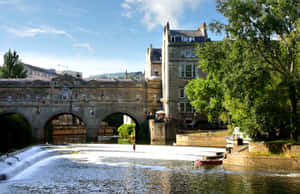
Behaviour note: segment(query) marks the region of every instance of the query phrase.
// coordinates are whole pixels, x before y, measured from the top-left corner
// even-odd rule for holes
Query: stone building
[[[152,48],[152,43],[148,49],[147,47],[146,62],[145,75],[145,79],[161,79],[161,64],[162,66],[161,59],[161,49],[159,48]]]
[[[171,30],[168,22],[163,31],[162,48],[161,52],[162,56],[162,76],[161,74],[162,82],[162,98],[161,100],[164,112],[169,119],[177,121],[188,123],[197,120],[206,119],[194,113],[194,110],[185,94],[184,88],[190,79],[194,79],[197,77],[201,77],[205,78],[205,74],[197,68],[199,59],[196,57],[195,50],[196,44],[200,44],[210,40],[207,35],[206,24],[204,23],[196,30]]]
[[[24,64],[24,69],[28,70],[27,71],[27,78],[36,79],[51,79],[57,77],[59,74],[56,73],[55,69],[46,69],[31,65],[27,64]]]

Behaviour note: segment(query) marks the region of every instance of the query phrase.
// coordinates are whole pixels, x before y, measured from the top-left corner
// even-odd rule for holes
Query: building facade
[[[176,30],[170,29],[169,22],[163,29],[161,56],[162,62],[161,70],[162,90],[162,96],[161,100],[163,109],[167,117],[171,120],[176,120],[182,123],[195,122],[202,119],[205,120],[204,116],[196,115],[194,110],[185,94],[184,88],[190,80],[200,77],[205,78],[205,75],[198,67],[199,58],[196,57],[196,44],[202,44],[210,40],[207,35],[206,24],[204,23],[196,30]]]
[[[152,48],[152,43],[148,49],[147,47],[146,61],[145,78],[146,79],[148,80],[153,79],[161,79],[161,68],[162,64],[161,55],[161,49],[159,48]]]
[[[27,78],[34,79],[51,79],[57,77],[59,74],[56,73],[55,69],[46,69],[31,65],[27,64],[24,64],[24,69],[28,70],[27,71]]]

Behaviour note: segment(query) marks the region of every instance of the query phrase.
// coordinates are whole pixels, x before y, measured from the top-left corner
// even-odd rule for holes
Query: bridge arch
[[[29,119],[23,114],[18,112],[19,111],[6,111],[0,113],[0,119],[1,127],[0,134],[1,132],[0,141],[0,152],[6,153],[9,149],[19,149],[29,145],[32,143],[32,124],[31,124]]]
[[[100,121],[99,120],[99,125],[98,129],[102,128],[101,127],[101,121],[103,121],[107,118],[116,114],[120,114],[120,115],[124,116],[124,115],[128,117],[136,124],[135,131],[135,140],[141,142],[147,143],[148,141],[147,136],[146,134],[146,139],[140,135],[143,133],[148,133],[148,136],[150,135],[149,132],[150,133],[148,128],[146,129],[144,129],[143,125],[143,121],[145,121],[146,120],[142,120],[135,115],[133,114],[135,113],[131,113],[124,111],[111,111],[111,112],[104,114],[104,115]],[[122,125],[124,122],[123,120],[123,122]],[[102,133],[103,135],[103,130]],[[145,131],[146,130],[148,131]]]
[[[45,142],[58,143],[82,143],[86,142],[87,132],[87,124],[84,120],[82,116],[72,112],[68,112],[60,111],[51,114],[46,121],[43,126],[44,134],[44,138]]]
[[[29,123],[32,128],[33,126],[33,125],[31,121],[30,117],[29,117],[24,113],[20,111],[16,110],[10,110],[8,111],[4,111],[0,112],[0,117],[3,116],[7,115],[11,115],[16,114],[21,116]]]

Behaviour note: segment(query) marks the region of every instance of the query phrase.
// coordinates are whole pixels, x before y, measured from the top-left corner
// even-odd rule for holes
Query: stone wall
[[[176,145],[194,146],[213,147],[226,147],[227,142],[226,141],[224,136],[199,136],[181,135],[176,135]]]
[[[228,154],[226,159],[223,160],[223,164],[225,168],[226,166],[230,165],[234,165],[247,167],[262,168],[281,169],[300,170],[300,158],[294,158],[271,156],[253,156],[246,153],[236,153],[232,154]]]
[[[173,127],[171,123],[161,122],[156,122],[156,121],[152,119],[150,120],[149,121],[149,127],[151,140],[151,144],[167,144],[175,142],[176,138],[176,130],[174,126]]]
[[[260,152],[258,153],[273,154],[271,153],[280,154],[295,154],[300,156],[300,145],[293,145],[277,144],[271,144],[260,142],[250,142],[249,145],[249,152],[251,153]]]
[[[286,169],[300,170],[300,145],[294,145],[272,144],[268,144],[260,142],[250,142],[248,149],[242,149],[239,152],[239,147],[234,149],[231,154],[227,154],[227,158],[223,160],[224,165],[234,165],[248,167],[263,168]]]

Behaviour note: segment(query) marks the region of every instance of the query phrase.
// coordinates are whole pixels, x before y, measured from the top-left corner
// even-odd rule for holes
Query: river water
[[[300,192],[300,172],[294,171],[288,171],[257,169],[251,169],[231,167],[215,166],[205,166],[195,167],[192,161],[204,155],[212,155],[223,149],[170,146],[137,145],[136,152],[133,152],[131,145],[95,144],[75,144],[64,146],[55,146],[49,149],[55,149],[62,154],[59,154],[41,161],[7,181],[0,182],[0,193],[295,193]]]

